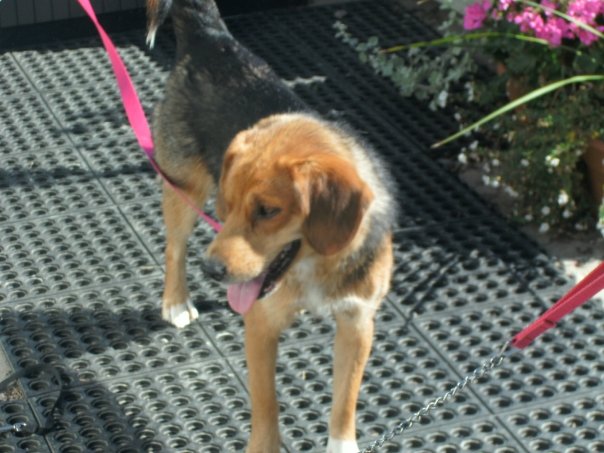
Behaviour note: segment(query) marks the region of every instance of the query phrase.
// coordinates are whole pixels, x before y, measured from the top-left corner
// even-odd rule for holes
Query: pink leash
[[[512,338],[512,346],[522,349],[532,343],[535,339],[546,331],[554,327],[565,316],[594,296],[604,288],[604,262],[602,262],[590,273],[535,321]]]
[[[140,145],[149,159],[153,167],[169,186],[177,192],[187,204],[193,208],[215,231],[220,231],[221,225],[201,210],[177,187],[173,184],[161,170],[154,159],[154,149],[151,132],[138,96],[125,66],[111,40],[99,23],[89,0],[77,0],[96,26],[111,61],[118,85],[122,95],[122,100],[128,119]],[[595,295],[604,288],[604,261],[534,322],[520,332],[512,339],[511,344],[518,349],[522,349],[532,343],[535,339],[546,331],[556,326],[561,319]]]
[[[201,210],[197,205],[164,174],[154,159],[154,145],[150,128],[140,101],[125,65],[118,53],[116,48],[107,34],[100,24],[89,0],[77,0],[95,25],[110,59],[121,95],[124,108],[129,122],[139,144],[147,156],[153,168],[172,189],[204,220],[217,232],[221,230],[221,224]]]

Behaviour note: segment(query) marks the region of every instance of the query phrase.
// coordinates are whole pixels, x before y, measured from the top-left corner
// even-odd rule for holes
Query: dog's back
[[[171,153],[169,157],[171,161],[201,157],[214,179],[218,180],[223,154],[236,133],[250,127],[261,119],[273,114],[308,110],[306,106],[295,96],[273,71],[267,63],[250,52],[234,39],[226,27],[213,0],[156,0],[155,12],[150,10],[150,35],[154,35],[155,29],[170,9],[177,43],[176,63],[167,83],[164,99],[158,106],[154,120],[154,133],[156,141],[169,140]],[[156,155],[160,164],[168,159],[159,148]],[[173,150],[179,150],[175,156]]]

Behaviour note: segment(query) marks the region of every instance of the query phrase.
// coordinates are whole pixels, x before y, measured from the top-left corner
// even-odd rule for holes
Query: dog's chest
[[[299,297],[296,303],[299,308],[320,315],[325,315],[330,309],[330,303],[332,300],[326,292],[323,283],[323,278],[316,274],[320,271],[317,267],[316,259],[312,258],[305,258],[296,263],[292,268],[292,278],[296,280],[296,284],[299,288]]]

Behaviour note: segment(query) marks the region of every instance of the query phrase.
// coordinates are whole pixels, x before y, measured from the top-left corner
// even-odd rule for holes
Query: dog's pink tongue
[[[234,311],[242,315],[247,313],[260,294],[261,289],[265,276],[263,275],[247,282],[228,285],[227,290],[227,299],[230,306]]]

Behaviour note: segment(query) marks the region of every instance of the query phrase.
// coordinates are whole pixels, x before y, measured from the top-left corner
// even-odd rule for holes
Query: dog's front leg
[[[276,360],[279,335],[283,327],[266,308],[266,301],[255,303],[251,310],[245,316],[245,343],[246,357],[249,375],[248,379],[252,410],[251,415],[251,434],[246,453],[280,453],[280,439],[278,421],[279,410],[275,385]]]
[[[343,311],[336,314],[337,327],[334,351],[333,380],[333,403],[330,424],[330,436],[327,448],[327,453],[355,453],[359,451],[356,440],[355,421],[357,400],[365,366],[371,349],[374,328],[373,313],[367,313],[367,309],[360,308],[349,311]]]
[[[187,325],[198,317],[198,312],[188,299],[188,292],[186,278],[186,261],[187,241],[192,231],[198,215],[174,192],[175,191],[164,182],[162,206],[166,235],[165,262],[165,279],[162,303],[162,318],[179,328]]]

